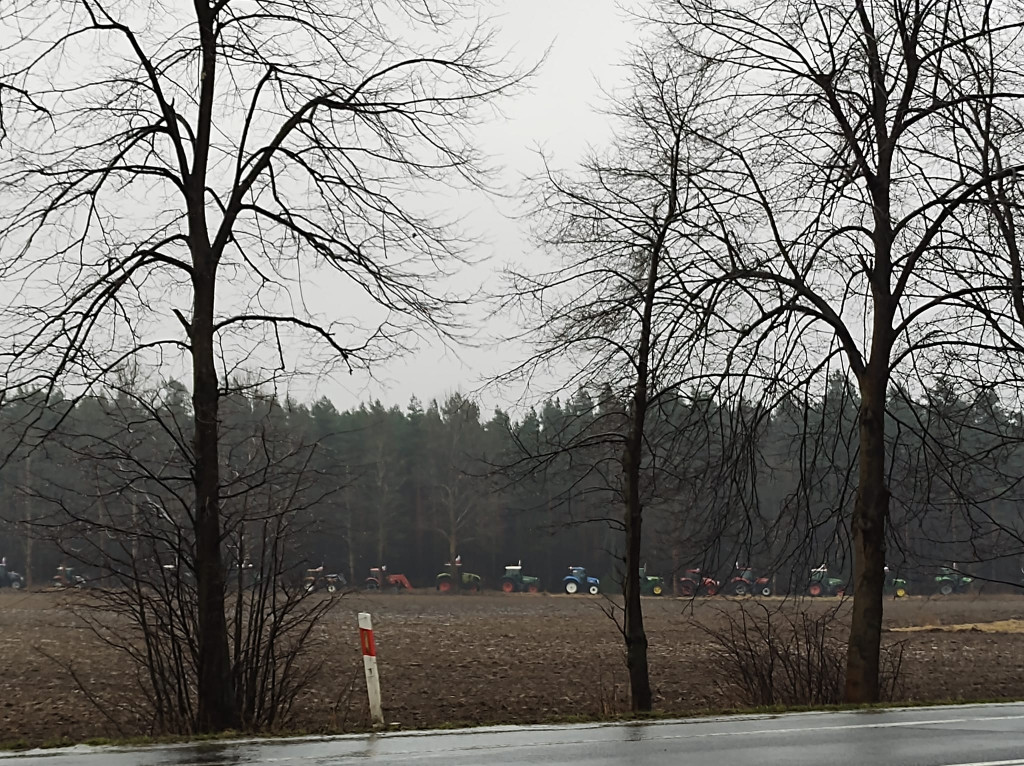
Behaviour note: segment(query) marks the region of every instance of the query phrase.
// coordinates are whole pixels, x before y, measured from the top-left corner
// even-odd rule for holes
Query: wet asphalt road
[[[443,732],[393,733],[380,736],[351,736],[290,741],[209,743],[145,749],[79,748],[0,755],[0,766],[383,766],[387,764],[416,764],[454,766],[650,766],[666,764],[680,766],[940,766],[1024,766],[1024,703],[924,708],[838,713],[817,713],[664,721],[641,724],[592,725],[557,727],[504,727]]]

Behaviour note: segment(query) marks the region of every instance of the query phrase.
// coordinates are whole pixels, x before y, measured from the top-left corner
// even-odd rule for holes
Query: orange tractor
[[[366,590],[383,590],[387,587],[397,593],[403,590],[413,590],[411,584],[404,574],[396,574],[388,573],[385,565],[380,567],[375,567],[370,569],[370,574],[364,582]]]
[[[721,585],[720,582],[710,577],[703,575],[700,568],[686,569],[683,574],[679,579],[679,591],[681,595],[685,597],[702,596],[713,596],[717,594]]]

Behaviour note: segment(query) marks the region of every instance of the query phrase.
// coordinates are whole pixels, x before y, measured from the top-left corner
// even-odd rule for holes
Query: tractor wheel
[[[819,583],[812,583],[808,589],[808,594],[813,597],[820,597],[823,593],[823,586]]]
[[[943,582],[940,586],[938,591],[940,595],[944,596],[948,596],[952,595],[954,591],[954,587],[951,583],[947,582]]]
[[[326,587],[327,592],[332,594],[338,591],[338,586],[334,583],[329,583]]]
[[[749,591],[747,583],[742,581],[740,581],[733,584],[732,591],[735,596],[744,596],[748,595]]]
[[[501,590],[505,593],[514,593],[516,589],[514,581],[507,579],[501,581]]]
[[[450,579],[441,579],[437,584],[437,591],[445,593],[452,591],[452,583]]]
[[[709,597],[717,596],[718,590],[717,586],[709,585],[706,590],[706,595]]]
[[[589,595],[598,595],[600,591],[599,590],[599,586],[591,584],[588,588]]]
[[[479,593],[481,590],[481,585],[479,582],[475,582],[470,585],[468,589],[473,593]]]
[[[536,584],[531,584],[527,586],[527,592],[533,594],[539,593],[539,586]]]
[[[898,587],[895,592],[896,598],[903,598],[907,596],[907,591],[905,587]]]
[[[564,583],[564,588],[566,593],[571,595],[577,593],[579,589],[579,584],[576,582],[571,580]]]
[[[694,596],[695,592],[695,587],[692,581],[686,580],[682,580],[680,583],[680,592],[682,596],[686,597],[690,597]]]
[[[770,597],[772,594],[772,589],[770,585],[763,585],[760,589],[760,595],[763,597]]]
[[[374,579],[368,579],[365,584],[365,589],[371,591],[379,590],[379,583]]]
[[[663,593],[663,587],[660,583],[654,585],[652,589],[652,594],[655,596],[661,596]]]
[[[19,579],[13,579],[10,584],[10,587],[15,590],[20,590],[23,586],[23,582]]]

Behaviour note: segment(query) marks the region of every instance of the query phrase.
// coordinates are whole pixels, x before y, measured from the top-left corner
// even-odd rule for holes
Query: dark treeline
[[[520,561],[553,590],[569,565],[583,565],[612,585],[621,578],[616,450],[610,437],[623,424],[622,409],[612,391],[580,391],[565,401],[551,400],[514,418],[499,409],[488,415],[461,393],[425,405],[414,398],[405,408],[374,403],[340,411],[326,397],[309,405],[249,392],[228,397],[223,411],[225,504],[263,488],[260,503],[289,508],[302,522],[291,526],[289,545],[295,569],[320,565],[360,584],[371,567],[382,563],[427,588],[455,555],[493,587],[505,564]],[[697,566],[725,575],[737,561],[778,575],[778,588],[801,587],[809,567],[824,563],[841,573],[850,571],[846,517],[855,489],[851,468],[856,449],[856,392],[840,375],[816,402],[781,401],[769,411],[683,396],[658,403],[645,496],[651,518],[645,529],[648,572],[666,575]],[[6,435],[32,411],[35,431],[56,437],[3,445],[16,451],[0,473],[1,552],[38,587],[63,563],[109,570],[110,543],[121,526],[154,523],[146,515],[163,512],[188,477],[176,475],[171,456],[183,445],[172,424],[188,422],[190,401],[185,386],[172,381],[148,396],[121,394],[0,409]],[[890,397],[893,511],[887,562],[910,577],[954,561],[975,575],[1002,583],[1019,583],[1023,532],[1020,510],[1024,452],[1017,444],[1024,418],[1001,408],[994,396],[971,399],[945,379],[918,397],[895,390]]]

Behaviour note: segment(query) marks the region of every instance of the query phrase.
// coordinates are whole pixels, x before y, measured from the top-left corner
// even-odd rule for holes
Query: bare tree
[[[1020,322],[1010,307],[1020,305],[1020,267],[1012,236],[991,237],[994,203],[1008,201],[1021,166],[993,161],[992,142],[980,122],[1001,126],[1020,136],[1022,16],[1013,3],[967,0],[921,3],[914,0],[720,3],[709,0],[667,0],[655,22],[662,43],[682,56],[694,56],[719,67],[719,99],[705,108],[719,115],[720,132],[703,137],[723,150],[723,162],[705,177],[704,184],[732,199],[723,211],[719,248],[693,267],[692,292],[704,295],[706,370],[726,390],[744,390],[754,400],[776,402],[798,390],[811,397],[837,367],[849,370],[859,388],[856,496],[850,519],[854,560],[854,597],[844,696],[850,702],[877,701],[885,555],[891,496],[886,438],[888,392],[893,384],[920,389],[934,372],[953,370],[979,383],[993,379],[1007,384],[1000,395],[1019,398]]]
[[[640,598],[643,510],[654,498],[675,494],[680,482],[676,473],[690,430],[667,428],[673,408],[682,409],[687,380],[693,380],[691,359],[697,316],[690,311],[685,277],[690,250],[702,240],[704,193],[694,182],[717,152],[708,144],[689,140],[704,100],[709,98],[706,69],[637,49],[629,63],[630,95],[613,102],[609,110],[616,125],[616,138],[609,150],[591,154],[577,176],[548,169],[537,184],[540,198],[535,215],[539,240],[560,264],[546,273],[515,271],[510,275],[511,303],[529,317],[526,337],[534,343],[534,353],[512,373],[531,373],[541,365],[568,360],[576,371],[566,385],[615,389],[594,424],[577,429],[559,449],[570,449],[612,488],[624,503],[619,525],[624,535],[624,604],[621,628],[625,644],[633,711],[649,711],[653,705],[647,660],[648,646]]]
[[[335,364],[363,366],[407,346],[421,329],[448,334],[456,329],[459,299],[431,282],[464,259],[466,239],[420,195],[483,180],[483,168],[467,134],[481,108],[519,79],[492,56],[489,35],[462,0],[344,0],[197,0],[193,3],[24,0],[1,9],[5,141],[0,152],[0,280],[13,300],[4,312],[2,353],[6,396],[19,389],[89,391],[129,358],[139,365],[175,364],[191,370],[191,437],[179,447],[187,458],[193,496],[188,503],[195,572],[197,728],[206,732],[241,726],[226,618],[219,405],[228,380],[242,370],[263,384],[295,368]],[[331,318],[306,305],[307,292],[330,274],[339,280]],[[327,358],[309,351],[310,344],[329,351]]]

